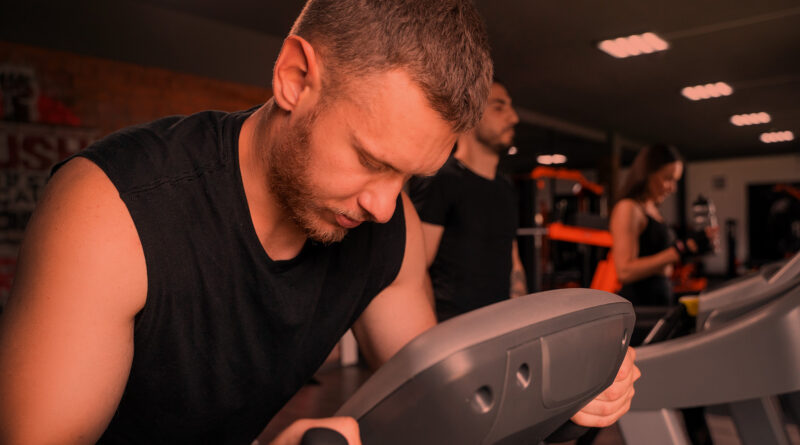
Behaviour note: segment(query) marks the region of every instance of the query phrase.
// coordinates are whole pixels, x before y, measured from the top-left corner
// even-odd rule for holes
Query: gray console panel
[[[540,293],[498,303],[460,316],[438,325],[411,342],[375,373],[336,414],[355,417],[359,422],[364,445],[430,444],[535,444],[551,433],[612,382],[623,359],[633,326],[634,316],[630,303],[614,294],[588,289],[566,289]]]

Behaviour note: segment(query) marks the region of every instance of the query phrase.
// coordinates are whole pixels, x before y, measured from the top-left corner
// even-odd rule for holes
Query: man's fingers
[[[634,348],[629,347],[626,352],[626,355],[615,378],[615,381],[623,380],[627,378],[632,369],[635,368],[635,361],[636,353]]]
[[[571,420],[576,424],[587,427],[607,427],[614,423],[630,409],[631,398],[627,398],[617,407],[612,406],[586,411],[586,408],[575,414]]]
[[[597,396],[595,400],[606,402],[611,402],[622,399],[628,396],[629,392],[633,391],[633,381],[635,374],[630,372],[625,380],[615,382],[605,390]]]
[[[576,424],[588,427],[603,427],[611,425],[629,410],[632,399],[635,393],[633,383],[641,376],[641,372],[635,364],[636,352],[633,348],[628,348],[626,355],[613,383],[580,411],[571,419]]]
[[[625,398],[629,396],[629,393],[633,391],[633,384],[641,375],[641,371],[635,365],[632,360],[633,354],[632,354],[625,358],[627,363],[630,358],[629,364],[624,371],[621,369],[617,376],[617,378],[609,387],[596,397],[596,400],[609,402]]]
[[[631,402],[635,392],[631,387],[630,391],[626,392],[625,396],[612,400],[602,400],[599,397],[588,404],[571,419],[575,423],[582,426],[591,427],[603,427],[611,425],[629,410]]]

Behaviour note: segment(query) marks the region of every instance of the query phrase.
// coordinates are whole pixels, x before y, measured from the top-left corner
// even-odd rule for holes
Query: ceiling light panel
[[[735,115],[730,118],[731,124],[738,126],[742,126],[762,124],[768,123],[771,121],[771,117],[768,113],[764,112],[757,112],[759,113],[754,113]]]
[[[717,82],[715,83],[711,83],[683,88],[682,94],[689,99],[695,101],[706,99],[722,97],[731,95],[734,92],[731,86],[724,82]]]
[[[544,165],[554,165],[563,164],[567,162],[567,157],[562,154],[546,154],[537,156],[537,163]]]
[[[616,58],[624,58],[661,51],[665,50],[669,48],[669,44],[651,31],[643,34],[601,41],[598,45],[599,49]]]
[[[761,133],[760,140],[765,143],[787,142],[794,140],[794,134],[790,131],[778,131],[780,132],[775,132]]]

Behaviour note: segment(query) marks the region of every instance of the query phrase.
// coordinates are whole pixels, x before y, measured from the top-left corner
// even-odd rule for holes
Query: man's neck
[[[282,260],[294,258],[302,248],[306,240],[306,234],[289,216],[271,190],[268,180],[268,155],[265,151],[275,144],[271,141],[281,130],[281,117],[273,102],[269,101],[247,118],[241,129],[239,139],[239,166],[252,222],[260,242],[272,260]]]
[[[457,148],[454,157],[476,174],[491,180],[495,178],[500,157],[498,153],[491,148],[476,140],[472,134],[465,134],[460,137],[457,144]]]

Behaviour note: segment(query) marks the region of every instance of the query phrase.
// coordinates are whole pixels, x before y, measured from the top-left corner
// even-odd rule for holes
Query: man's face
[[[513,145],[514,131],[514,126],[518,123],[519,119],[512,106],[511,100],[505,87],[498,83],[493,83],[490,92],[486,108],[481,120],[474,130],[476,139],[480,142],[498,153],[504,153]]]
[[[364,221],[387,222],[394,213],[397,198],[405,181],[413,174],[434,174],[445,161],[457,137],[450,126],[430,106],[422,91],[403,71],[395,70],[356,80],[350,86],[352,93],[338,95],[316,111],[293,117],[287,131],[277,137],[278,141],[270,150],[268,179],[271,189],[295,223],[313,239],[326,243],[340,241],[349,230]]]

